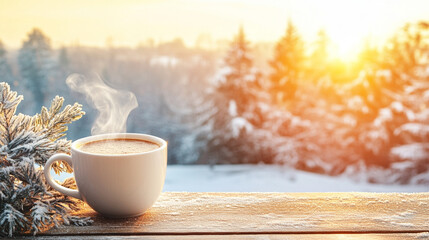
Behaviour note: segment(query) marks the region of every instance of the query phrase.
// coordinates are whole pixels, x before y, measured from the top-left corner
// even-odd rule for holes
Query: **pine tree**
[[[28,35],[28,39],[25,40],[19,52],[18,60],[20,68],[20,72],[25,85],[29,91],[33,94],[34,102],[34,110],[37,111],[44,103],[46,98],[46,94],[49,90],[48,87],[50,78],[52,75],[52,69],[54,66],[52,51],[49,38],[44,35],[39,29],[33,29]]]
[[[0,82],[5,82],[11,85],[16,85],[16,84],[13,80],[13,76],[11,68],[7,60],[7,53],[1,40],[0,43]]]
[[[249,43],[247,41],[242,27],[240,27],[239,32],[232,43],[224,59],[224,67],[222,71],[224,71],[218,79],[217,91],[222,95],[222,99],[226,99],[233,100],[237,107],[237,115],[241,115],[246,111],[250,104],[255,102],[258,98],[263,84],[260,73],[253,65],[253,61],[250,55]]]
[[[11,236],[16,233],[24,233],[30,231],[35,234],[39,231],[63,224],[87,225],[92,221],[88,218],[82,218],[70,215],[71,210],[77,210],[79,206],[78,202],[67,197],[47,186],[41,169],[35,166],[43,166],[51,155],[59,152],[70,153],[70,142],[63,138],[66,134],[68,124],[82,117],[81,105],[76,103],[72,106],[68,105],[61,111],[64,99],[57,96],[53,100],[50,109],[43,107],[41,113],[31,116],[21,114],[15,115],[17,106],[24,98],[11,90],[7,83],[0,83],[0,236]],[[65,163],[58,163],[53,166],[56,173],[64,171],[71,172],[71,168]],[[71,188],[75,181],[69,180],[62,185]]]
[[[310,76],[314,79],[316,83],[321,78],[329,74],[328,70],[329,60],[329,53],[330,39],[326,33],[323,29],[318,32],[316,40],[314,44],[314,48],[309,59],[310,63],[306,72],[308,72]]]
[[[210,119],[205,123],[210,125],[208,136],[208,150],[203,156],[210,156],[212,159],[211,164],[220,159],[238,163],[253,161],[251,151],[251,141],[250,132],[257,124],[261,122],[257,104],[258,99],[264,98],[261,94],[261,89],[263,86],[261,75],[257,69],[253,66],[253,61],[250,55],[249,44],[241,27],[237,35],[234,39],[224,59],[224,65],[219,71],[214,88],[209,98],[216,110],[211,112]]]
[[[70,62],[68,54],[67,48],[63,47],[59,50],[59,54],[58,59],[60,69],[63,74],[68,76],[70,73],[70,69],[69,71],[70,66]]]
[[[429,68],[428,50],[429,46],[429,24],[423,22],[414,24],[408,24],[392,38],[386,48],[381,51],[366,51],[366,56],[371,57],[369,62],[362,71],[357,83],[345,94],[353,99],[357,96],[361,103],[359,107],[352,110],[357,120],[357,127],[352,134],[357,138],[354,142],[356,152],[368,166],[381,166],[389,170],[387,175],[373,176],[371,181],[378,182],[394,182],[407,183],[411,181],[422,183],[429,181],[429,146],[426,142],[429,138],[429,111],[427,111],[427,104],[429,93],[429,73],[424,70]]]
[[[400,175],[396,181],[406,183],[414,179],[420,183],[429,183],[429,147],[428,143],[429,137],[429,111],[427,110],[429,98],[429,67],[429,22],[419,22],[412,24],[407,24],[398,34],[393,41],[392,49],[388,49],[387,55],[385,57],[390,74],[395,80],[389,79],[384,81],[387,86],[385,93],[390,96],[393,102],[389,106],[393,114],[393,118],[383,122],[384,127],[389,133],[388,150],[393,170],[399,172]],[[382,117],[381,113],[378,117]]]
[[[305,59],[304,43],[296,28],[290,20],[288,24],[285,35],[280,39],[275,48],[274,53],[274,59],[270,62],[273,72],[270,77],[272,85],[272,93],[276,102],[280,104],[284,103],[285,101],[294,97],[298,82],[302,76],[303,66]]]
[[[58,52],[57,64],[55,65],[59,67],[55,69],[52,69],[52,76],[61,81],[65,81],[70,74],[72,74],[70,60],[67,48],[65,47],[61,47]],[[70,92],[69,89],[66,84],[55,84],[55,92],[56,94],[60,94],[67,99],[71,98]]]
[[[380,61],[379,56],[380,58],[380,53],[375,44],[370,41],[370,39],[367,39],[362,49],[359,54],[360,64],[359,68],[362,69],[375,68],[379,67]]]
[[[411,80],[403,77],[404,73],[410,77],[418,77],[419,73],[413,71],[415,66],[423,66],[427,60],[428,48],[428,37],[429,22],[422,21],[414,24],[408,23],[393,37],[387,45],[386,49],[384,49],[386,53],[384,60],[383,58],[384,67],[390,70],[394,76],[400,80],[404,81]]]

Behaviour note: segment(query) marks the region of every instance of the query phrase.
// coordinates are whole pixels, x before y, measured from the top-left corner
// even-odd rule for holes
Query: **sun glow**
[[[361,46],[361,44],[353,39],[345,38],[333,42],[333,46],[330,55],[331,55],[333,59],[338,59],[345,62],[351,62],[357,60]]]
[[[106,46],[106,39],[111,38],[115,46],[125,46],[134,47],[150,38],[157,43],[181,37],[188,46],[193,46],[200,35],[206,35],[214,42],[231,38],[238,26],[243,25],[249,40],[253,42],[275,42],[283,35],[288,20],[292,20],[307,43],[311,42],[320,29],[324,28],[335,46],[332,55],[345,60],[355,58],[357,50],[365,38],[378,39],[385,39],[405,23],[428,18],[427,13],[429,2],[422,0],[391,1],[387,0],[372,1],[366,0],[352,1],[330,0],[318,1],[306,0],[298,1],[268,0],[264,1],[252,0],[168,0],[160,1],[112,0],[107,3],[101,0],[87,1],[83,0],[67,1],[44,0],[36,1],[14,0],[16,1],[0,1],[0,23],[1,40],[8,46],[19,48],[24,36],[34,27],[40,28],[50,37],[55,47],[77,43],[84,45]]]
[[[331,0],[324,3],[322,11],[330,13],[323,18],[321,16],[320,24],[326,31],[331,40],[332,46],[331,51],[331,55],[335,58],[341,59],[342,61],[349,62],[357,59],[358,55],[366,40],[376,41],[378,43],[382,39],[386,39],[390,33],[386,32],[386,28],[392,27],[380,17],[380,12],[376,10],[379,4],[373,2],[373,7],[369,4],[362,4],[361,2],[353,1],[355,2],[349,1]]]

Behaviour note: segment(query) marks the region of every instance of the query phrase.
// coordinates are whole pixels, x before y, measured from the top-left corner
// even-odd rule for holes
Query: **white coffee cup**
[[[71,148],[71,156],[66,154],[55,154],[47,161],[44,168],[44,172],[47,182],[56,190],[66,195],[83,200],[96,211],[104,215],[112,217],[129,217],[141,215],[154,204],[161,192],[164,184],[167,164],[167,142],[160,138],[154,136],[142,134],[122,133],[115,134],[107,134],[92,136],[80,139],[72,143]],[[116,139],[118,138],[124,138],[144,140],[158,144],[159,148],[146,152],[131,154],[114,155],[87,153],[82,151],[78,148],[88,142],[106,139]],[[55,161],[66,161],[73,169],[78,190],[69,189],[58,184],[53,180],[50,172],[51,166]]]

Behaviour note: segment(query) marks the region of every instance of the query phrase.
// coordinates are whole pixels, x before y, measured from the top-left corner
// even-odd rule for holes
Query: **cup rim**
[[[161,138],[152,135],[139,133],[109,133],[105,134],[100,134],[81,138],[73,142],[71,146],[72,153],[75,152],[82,154],[90,155],[95,156],[109,157],[128,156],[132,156],[145,155],[150,154],[154,152],[161,151],[167,147],[167,142]],[[114,139],[116,138],[132,138],[149,141],[154,142],[159,145],[159,148],[154,149],[149,151],[139,153],[117,154],[109,154],[91,153],[80,150],[77,146],[88,142],[95,141],[105,139]]]

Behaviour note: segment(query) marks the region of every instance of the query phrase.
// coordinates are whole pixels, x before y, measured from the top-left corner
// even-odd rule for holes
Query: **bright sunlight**
[[[150,39],[156,43],[168,41],[178,38],[183,39],[187,46],[194,46],[199,38],[206,36],[208,40],[215,43],[221,40],[228,40],[240,24],[244,25],[249,39],[254,42],[275,42],[282,36],[288,20],[292,19],[307,42],[314,40],[319,30],[324,28],[334,45],[333,55],[342,59],[349,60],[353,58],[364,39],[369,38],[378,41],[384,40],[400,27],[405,21],[415,21],[426,17],[429,2],[416,0],[408,1],[347,1],[335,0],[313,1],[283,1],[279,0],[259,1],[254,0],[250,1],[239,0],[223,1],[173,0],[159,1],[113,0],[106,4],[104,0],[86,1],[82,0],[70,1],[40,0],[36,1],[15,0],[17,1],[0,1],[0,30],[3,42],[8,46],[16,48],[20,46],[23,36],[34,27],[42,29],[49,35],[55,36],[52,45],[59,47],[64,45],[79,44],[94,46],[106,46],[107,39],[116,46],[134,47]]]

